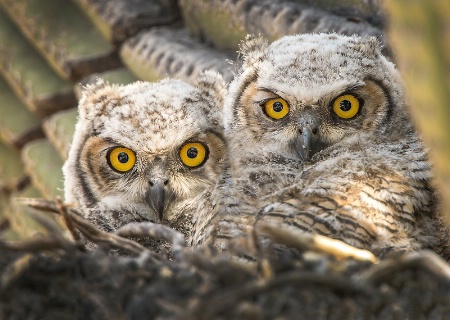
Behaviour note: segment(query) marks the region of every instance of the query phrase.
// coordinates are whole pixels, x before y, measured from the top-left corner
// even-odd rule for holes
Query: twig
[[[34,238],[30,240],[20,241],[0,241],[0,248],[6,249],[14,251],[26,251],[30,252],[61,248],[68,252],[76,250],[78,243],[72,242],[65,238],[61,231],[55,223],[45,216],[40,213],[36,212],[29,212],[30,216],[43,227],[45,228],[48,233],[49,237],[40,237]]]
[[[60,213],[54,201],[46,199],[40,198],[26,198],[16,197],[18,198],[14,198],[14,199],[18,204],[28,206],[35,209],[42,211],[56,213],[56,214],[60,214]]]
[[[223,270],[223,268],[217,266],[225,264],[227,269],[232,268],[232,269],[236,268],[244,272],[244,271],[250,274],[255,272],[255,264],[250,262],[245,259],[241,259],[232,252],[230,251],[222,251],[211,244],[209,245],[201,245],[191,248],[191,250],[186,251],[184,257],[186,262],[191,265],[196,267],[199,270],[210,274],[215,272],[217,276],[219,271]]]
[[[103,243],[113,247],[125,250],[130,252],[134,254],[142,254],[150,251],[143,246],[134,241],[118,236],[112,233],[108,233],[100,230],[95,227],[87,221],[80,217],[78,217],[81,221],[74,220],[76,223],[78,229],[91,241],[95,243]],[[153,254],[150,256],[155,260],[157,260]]]
[[[257,230],[262,233],[272,238],[276,242],[303,250],[311,250],[330,254],[339,258],[353,258],[362,261],[369,261],[373,263],[378,263],[378,258],[373,255],[370,251],[356,248],[341,241],[320,235],[304,232],[298,232],[282,225],[268,222],[259,222],[257,225]]]
[[[60,197],[56,197],[56,204],[60,213],[62,216],[64,220],[65,224],[72,236],[75,241],[79,241],[80,237],[73,224],[73,222],[70,216],[67,211],[67,207],[62,201]]]
[[[83,218],[81,213],[74,208],[66,208],[68,209],[67,212],[74,225],[78,230],[85,235],[87,239],[95,243],[104,243],[116,248],[122,249],[130,252],[134,254],[141,254],[145,253],[152,257],[153,260],[158,260],[156,255],[150,252],[148,249],[134,241],[121,237],[112,233],[108,233],[101,230],[96,227],[87,220]],[[29,198],[18,198],[15,200],[20,203],[41,211],[45,211],[54,213],[61,214],[55,201],[45,199]]]
[[[406,253],[400,256],[384,260],[377,265],[364,272],[360,278],[364,282],[368,283],[370,285],[377,285],[384,281],[388,277],[392,275],[393,273],[403,271],[408,268],[415,267],[428,270],[437,275],[450,281],[450,265],[434,252],[430,251],[422,251],[420,252],[412,252]]]
[[[29,212],[30,216],[47,230],[52,239],[56,240],[60,245],[60,247],[68,251],[72,251],[76,248],[75,244],[67,239],[62,233],[61,229],[52,221],[41,213],[39,212]]]
[[[185,247],[185,239],[183,235],[179,232],[167,226],[146,221],[148,222],[132,222],[125,225],[116,230],[114,233],[122,237],[132,237],[147,236],[151,237],[165,240],[171,242],[172,246],[172,253],[174,258],[178,259],[182,257],[182,254]]]
[[[66,246],[57,240],[53,238],[40,238],[36,239],[22,241],[0,241],[0,249],[7,249],[13,251],[38,252],[44,250],[61,249],[66,249]]]
[[[204,299],[201,304],[194,309],[193,315],[197,316],[201,315],[201,318],[210,319],[215,315],[219,314],[223,310],[230,307],[234,308],[240,302],[246,298],[260,294],[287,285],[295,286],[316,285],[323,286],[332,290],[337,290],[351,294],[370,294],[369,290],[358,284],[347,279],[339,279],[332,275],[294,270],[274,277],[267,281],[261,280],[255,281],[245,285],[240,285],[215,295],[208,299]]]
[[[68,210],[68,212],[74,223],[79,230],[90,240],[96,243],[104,243],[117,248],[129,251],[130,252],[136,254],[151,253],[148,249],[134,241],[124,238],[113,233],[109,233],[101,230],[82,217],[80,213],[76,209],[72,208]],[[151,254],[152,258],[156,260],[156,255]]]
[[[265,254],[261,245],[256,226],[257,222],[258,224],[258,219],[257,219],[254,224],[252,229],[251,230],[252,241],[254,245],[256,251],[259,257],[259,259],[257,259],[258,267],[262,274],[265,279],[268,279],[272,277],[274,273],[274,271],[270,262],[270,261]]]

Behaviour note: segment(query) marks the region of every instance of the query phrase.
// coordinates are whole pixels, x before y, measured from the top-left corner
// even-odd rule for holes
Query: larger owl
[[[156,83],[138,82],[127,85],[110,85],[101,81],[86,88],[79,103],[79,118],[68,158],[63,168],[65,180],[65,201],[81,207],[87,218],[103,230],[112,231],[130,222],[149,221],[166,224],[189,235],[191,229],[192,211],[196,206],[197,200],[205,189],[214,185],[223,169],[225,157],[225,143],[222,133],[222,113],[225,84],[220,75],[207,71],[192,85],[182,81],[167,79]]]
[[[357,247],[369,249],[380,255],[388,252],[429,248],[441,251],[446,242],[447,233],[437,212],[437,202],[431,183],[432,176],[426,151],[408,114],[400,78],[393,64],[383,56],[377,39],[333,34],[307,34],[284,37],[270,44],[260,38],[250,38],[241,47],[242,68],[230,86],[224,113],[225,135],[229,143],[229,195],[222,208],[215,210],[211,218],[216,227],[205,228],[198,236],[201,242],[209,237],[225,248],[227,241],[245,231],[249,224],[258,223],[262,220],[299,231],[312,232],[338,239]]]

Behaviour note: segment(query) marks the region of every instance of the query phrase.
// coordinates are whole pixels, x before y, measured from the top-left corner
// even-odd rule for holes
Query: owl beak
[[[299,152],[301,156],[304,161],[309,161],[312,155],[312,139],[313,135],[311,129],[307,127],[302,129],[300,140]]]
[[[300,134],[297,141],[297,150],[301,157],[305,161],[310,161],[313,155],[324,148],[324,143],[321,141],[318,128],[319,128],[319,122],[315,116],[310,112],[306,112],[299,120],[299,130]]]
[[[164,207],[165,193],[164,184],[161,182],[154,182],[156,183],[151,183],[151,185],[146,197],[147,201],[147,202],[153,210],[157,213],[160,220],[161,222],[163,219],[164,211]]]

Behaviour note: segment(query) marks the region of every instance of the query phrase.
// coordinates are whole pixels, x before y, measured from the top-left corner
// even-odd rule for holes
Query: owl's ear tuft
[[[366,37],[360,38],[360,42],[359,42],[357,47],[355,48],[359,51],[368,56],[373,56],[377,57],[381,54],[382,44],[380,40],[377,37],[373,36],[369,36],[371,37]]]
[[[104,88],[108,85],[102,78],[96,78],[95,83],[91,83],[86,85],[82,87],[82,99],[88,97],[86,96],[91,96],[95,94],[98,91]]]
[[[256,36],[254,35],[247,35],[245,40],[242,41],[239,46],[240,50],[239,51],[239,58],[244,66],[245,67],[250,67],[257,62],[262,60],[265,54],[265,50],[269,45],[268,41],[261,35]]]
[[[81,119],[90,119],[95,117],[102,113],[104,109],[104,105],[107,100],[110,100],[116,95],[114,86],[108,85],[110,84],[102,79],[98,78],[94,84],[89,84],[83,87],[82,94],[78,106],[79,115]]]
[[[215,96],[216,98],[223,99],[226,93],[227,85],[221,74],[215,71],[211,70],[206,70],[197,77],[195,85],[200,89],[203,95]]]

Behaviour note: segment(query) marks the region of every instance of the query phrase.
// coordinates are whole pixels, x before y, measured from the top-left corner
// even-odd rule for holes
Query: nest
[[[233,252],[219,252],[209,247],[185,248],[182,235],[164,226],[151,224],[132,224],[114,233],[103,232],[88,222],[74,208],[68,208],[58,201],[32,200],[27,203],[35,208],[61,214],[71,235],[71,240],[45,215],[36,213],[33,217],[48,231],[46,236],[18,242],[0,241],[0,319],[286,319],[450,319],[450,267],[440,256],[428,251],[407,253],[379,261],[367,251],[348,246],[338,241],[314,235],[293,235],[269,225],[263,226],[262,230],[271,239],[273,245],[259,252],[252,262],[243,260]],[[171,256],[158,254],[128,237],[149,236],[165,240],[172,244]],[[94,250],[88,250],[84,239],[97,245]],[[127,256],[112,255],[110,250],[128,252]],[[8,222],[0,225],[0,232],[8,228]],[[291,248],[288,250],[276,250],[279,245]]]

